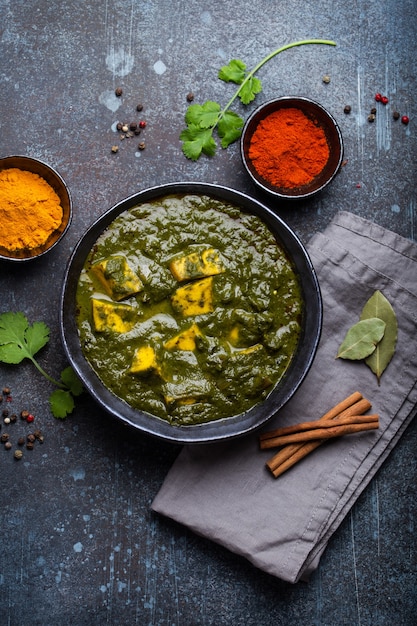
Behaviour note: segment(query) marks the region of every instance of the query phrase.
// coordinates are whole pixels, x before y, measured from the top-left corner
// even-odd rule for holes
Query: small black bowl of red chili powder
[[[256,185],[265,191],[281,199],[305,199],[321,191],[333,180],[340,168],[343,156],[343,139],[336,121],[321,105],[305,97],[281,97],[260,106],[247,120],[243,130],[241,144],[241,155],[245,168]]]

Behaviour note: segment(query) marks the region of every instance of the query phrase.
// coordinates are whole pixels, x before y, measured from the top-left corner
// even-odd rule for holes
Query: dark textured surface
[[[139,190],[161,183],[188,180],[219,183],[256,195],[240,163],[238,144],[194,164],[183,157],[177,137],[183,126],[187,92],[194,91],[197,103],[213,98],[225,104],[234,90],[216,79],[218,68],[233,58],[242,58],[251,69],[262,57],[281,45],[310,37],[334,39],[338,47],[311,46],[286,51],[260,70],[264,88],[256,102],[287,94],[310,96],[326,107],[339,122],[344,138],[346,164],[330,188],[322,196],[296,206],[270,203],[306,243],[315,231],[322,230],[338,210],[349,210],[412,239],[417,239],[415,101],[417,96],[415,66],[417,47],[414,0],[341,3],[260,0],[252,6],[241,0],[140,1],[0,0],[1,155],[20,154],[38,157],[56,168],[68,183],[74,202],[74,221],[63,243],[45,258],[26,266],[0,265],[0,311],[22,310],[31,322],[42,319],[51,329],[51,341],[41,355],[42,366],[56,376],[65,363],[58,330],[59,295],[66,261],[85,228],[114,203]],[[409,626],[415,623],[417,564],[415,543],[417,426],[412,425],[332,539],[311,582],[291,585],[264,575],[229,552],[151,514],[149,506],[180,448],[138,435],[101,412],[90,398],[82,397],[73,416],[64,421],[54,420],[47,405],[51,386],[27,362],[17,368],[0,366],[0,384],[12,387],[14,409],[30,408],[46,440],[15,463],[11,454],[1,448],[0,623],[13,626],[88,625],[192,626],[196,625],[383,626],[390,624]],[[109,149],[119,141],[112,128],[117,120],[132,118],[138,101],[144,104],[146,150],[136,151],[137,139],[124,140],[117,155]],[[378,106],[377,119],[372,125],[366,120],[378,90],[390,96],[388,107]],[[393,108],[411,117],[409,127],[392,120]],[[9,429],[15,439],[29,429],[20,421]],[[117,101],[112,94],[117,85],[123,86],[124,96]],[[346,103],[353,107],[350,116],[342,113]],[[322,83],[323,74],[331,75],[331,83]]]

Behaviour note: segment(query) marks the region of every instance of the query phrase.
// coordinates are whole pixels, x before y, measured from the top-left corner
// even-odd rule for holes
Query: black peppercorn
[[[145,142],[140,142],[138,145],[138,149],[140,150],[144,150],[145,148]]]
[[[22,420],[27,420],[28,414],[29,416],[29,411],[25,410],[21,411],[21,412],[20,416]]]
[[[34,448],[34,443],[32,442],[27,442],[26,447],[27,450],[33,450]]]
[[[186,98],[188,102],[192,102],[194,99],[194,94],[191,92],[189,92],[186,97]]]
[[[24,437],[20,437],[18,440],[18,445],[21,446],[25,444],[25,440]]]
[[[393,118],[394,120],[398,120],[400,117],[400,113],[398,111],[394,111],[393,114]]]
[[[115,93],[116,97],[120,97],[123,93],[123,91],[121,87],[117,87],[115,90]]]
[[[135,122],[131,122],[129,126],[130,130],[133,131],[137,129],[137,123]]]
[[[140,103],[138,103],[136,107],[136,110],[139,112],[143,110],[143,105]]]
[[[370,114],[376,115],[377,111],[377,110],[374,106],[372,109],[371,107]]]
[[[9,439],[9,434],[7,433],[3,433],[0,438],[0,441],[3,443],[7,442]]]
[[[351,107],[350,105],[346,105],[344,108],[344,113],[349,114],[351,111]]]
[[[4,447],[6,450],[10,450],[12,447],[12,445],[10,441],[6,441],[8,442],[5,442]]]

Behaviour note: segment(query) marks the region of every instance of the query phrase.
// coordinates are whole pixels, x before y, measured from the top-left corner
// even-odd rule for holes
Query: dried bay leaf
[[[375,350],[378,343],[380,342],[384,335],[386,324],[382,319],[375,317],[371,317],[358,322],[349,329],[340,347],[336,358],[340,358],[352,360],[363,360],[370,356]]]
[[[390,303],[381,291],[377,290],[366,303],[359,319],[364,320],[376,317],[384,321],[386,325],[384,334],[373,353],[364,361],[377,377],[379,385],[381,376],[394,355],[397,341],[398,329],[398,322],[394,311]]]

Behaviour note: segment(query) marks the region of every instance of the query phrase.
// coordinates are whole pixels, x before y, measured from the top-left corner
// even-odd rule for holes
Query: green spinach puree
[[[237,207],[207,196],[185,195],[167,197],[131,208],[118,216],[98,238],[85,263],[77,288],[77,321],[83,353],[101,380],[114,394],[134,407],[177,425],[191,425],[236,415],[246,411],[264,399],[283,376],[297,348],[303,305],[298,278],[285,253],[262,220],[241,210]]]

